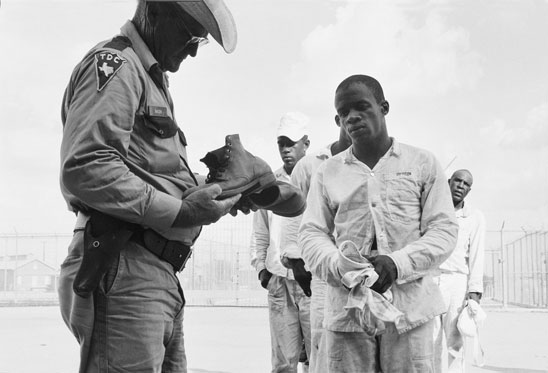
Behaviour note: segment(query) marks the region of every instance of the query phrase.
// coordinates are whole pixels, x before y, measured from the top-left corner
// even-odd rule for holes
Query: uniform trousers
[[[82,259],[83,245],[83,231],[76,231],[70,246],[68,256],[62,264],[58,291],[59,295],[61,312],[63,319],[80,344],[80,373],[123,372],[158,373],[162,372],[179,373],[187,373],[187,366],[183,334],[183,314],[184,298],[178,279],[172,266],[133,241],[129,241],[122,250],[117,261],[108,271],[98,289],[88,298],[82,298],[73,292],[72,285]]]

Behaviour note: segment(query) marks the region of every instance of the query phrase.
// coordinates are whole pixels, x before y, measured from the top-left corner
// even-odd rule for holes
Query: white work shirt
[[[392,139],[392,146],[372,169],[354,156],[352,146],[347,150],[323,162],[312,179],[307,201],[307,208],[303,216],[298,238],[304,260],[315,275],[328,282],[325,320],[327,329],[337,331],[357,331],[361,330],[344,309],[349,291],[342,286],[338,268],[338,245],[347,240],[355,242],[363,256],[369,254],[372,242],[376,236],[378,255],[389,255],[397,266],[398,278],[391,288],[394,296],[394,306],[405,313],[406,320],[411,329],[446,311],[440,292],[429,273],[450,255],[456,243],[458,227],[446,177],[439,163],[431,153],[415,147],[399,143]]]
[[[332,143],[313,154],[305,155],[295,166],[291,175],[291,183],[300,188],[306,198],[308,194],[312,176],[316,171],[320,164],[325,160],[332,157],[331,151]],[[302,218],[302,214],[298,216],[284,219],[283,233],[281,244],[281,257],[285,257],[293,259],[297,259],[301,258],[301,250],[298,246],[297,242],[298,232]]]
[[[483,276],[485,236],[485,219],[481,211],[475,209],[466,202],[461,209],[454,210],[459,224],[459,229],[457,243],[455,249],[449,258],[439,266],[442,273],[459,273],[468,275],[468,292],[476,292],[483,293]]]
[[[294,279],[292,272],[281,263],[280,256],[280,246],[282,231],[282,222],[285,218],[274,214],[270,211],[261,209],[255,212],[253,216],[253,228],[251,238],[251,265],[259,272],[265,268],[273,274],[287,278]],[[283,167],[275,171],[276,179],[285,182],[290,183],[291,179]]]

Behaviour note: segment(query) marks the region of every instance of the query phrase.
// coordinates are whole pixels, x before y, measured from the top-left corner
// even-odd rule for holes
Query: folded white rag
[[[471,299],[466,301],[466,305],[461,311],[457,320],[457,328],[463,337],[472,338],[473,364],[480,367],[485,364],[485,355],[481,345],[479,331],[483,324],[487,316],[485,312],[477,302]],[[465,349],[467,344],[466,338],[464,338]]]
[[[341,280],[344,286],[350,289],[347,303],[344,308],[354,314],[360,324],[369,335],[373,335],[380,334],[385,328],[384,322],[389,322],[393,323],[399,332],[408,326],[404,314],[391,304],[392,296],[390,289],[381,295],[369,288],[378,280],[378,275],[375,271],[373,265],[364,257],[360,254],[356,245],[351,241],[347,240],[342,243],[339,248],[339,271],[341,275]]]

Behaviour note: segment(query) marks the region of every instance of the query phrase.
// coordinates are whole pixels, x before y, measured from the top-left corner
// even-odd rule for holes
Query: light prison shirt
[[[464,207],[455,211],[459,225],[459,229],[457,243],[455,249],[449,258],[439,266],[441,271],[447,273],[459,273],[468,275],[468,292],[478,292],[483,293],[483,276],[485,236],[485,220],[483,214],[478,210],[473,208],[465,202]]]
[[[458,228],[451,200],[447,179],[439,163],[430,152],[393,141],[392,146],[372,170],[353,155],[352,147],[321,164],[312,179],[307,204],[299,232],[299,240],[304,260],[315,275],[328,282],[325,322],[327,329],[337,331],[361,331],[360,327],[347,313],[343,307],[348,297],[348,290],[342,286],[337,268],[338,244],[349,239],[360,248],[362,255],[368,255],[374,238],[376,237],[378,254],[390,256],[397,266],[398,278],[391,288],[394,296],[394,306],[405,313],[410,328],[417,326],[444,312],[444,306],[439,289],[428,272],[436,267],[450,255],[455,246]]]

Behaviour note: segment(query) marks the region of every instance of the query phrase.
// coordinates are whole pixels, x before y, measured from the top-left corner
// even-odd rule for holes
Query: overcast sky
[[[504,220],[506,229],[524,230],[548,229],[548,0],[486,1],[422,1],[226,0],[237,22],[239,41],[235,52],[228,56],[214,41],[200,50],[197,58],[184,61],[178,73],[169,76],[178,123],[186,134],[191,167],[202,174],[207,170],[199,160],[209,151],[224,145],[224,135],[238,133],[245,147],[277,168],[280,164],[275,138],[279,117],[287,111],[300,111],[310,117],[311,152],[336,139],[338,130],[334,122],[333,94],[338,82],[357,72],[378,78],[392,107],[387,118],[388,133],[400,141],[428,149],[436,155],[449,174],[457,168],[469,168],[476,179],[468,199],[486,215],[488,229],[498,230]],[[0,11],[0,106],[2,133],[0,140],[0,233],[70,233],[74,220],[63,202],[58,183],[60,146],[62,131],[60,115],[61,99],[73,67],[95,43],[113,37],[134,12],[135,0],[103,1],[2,0]]]

